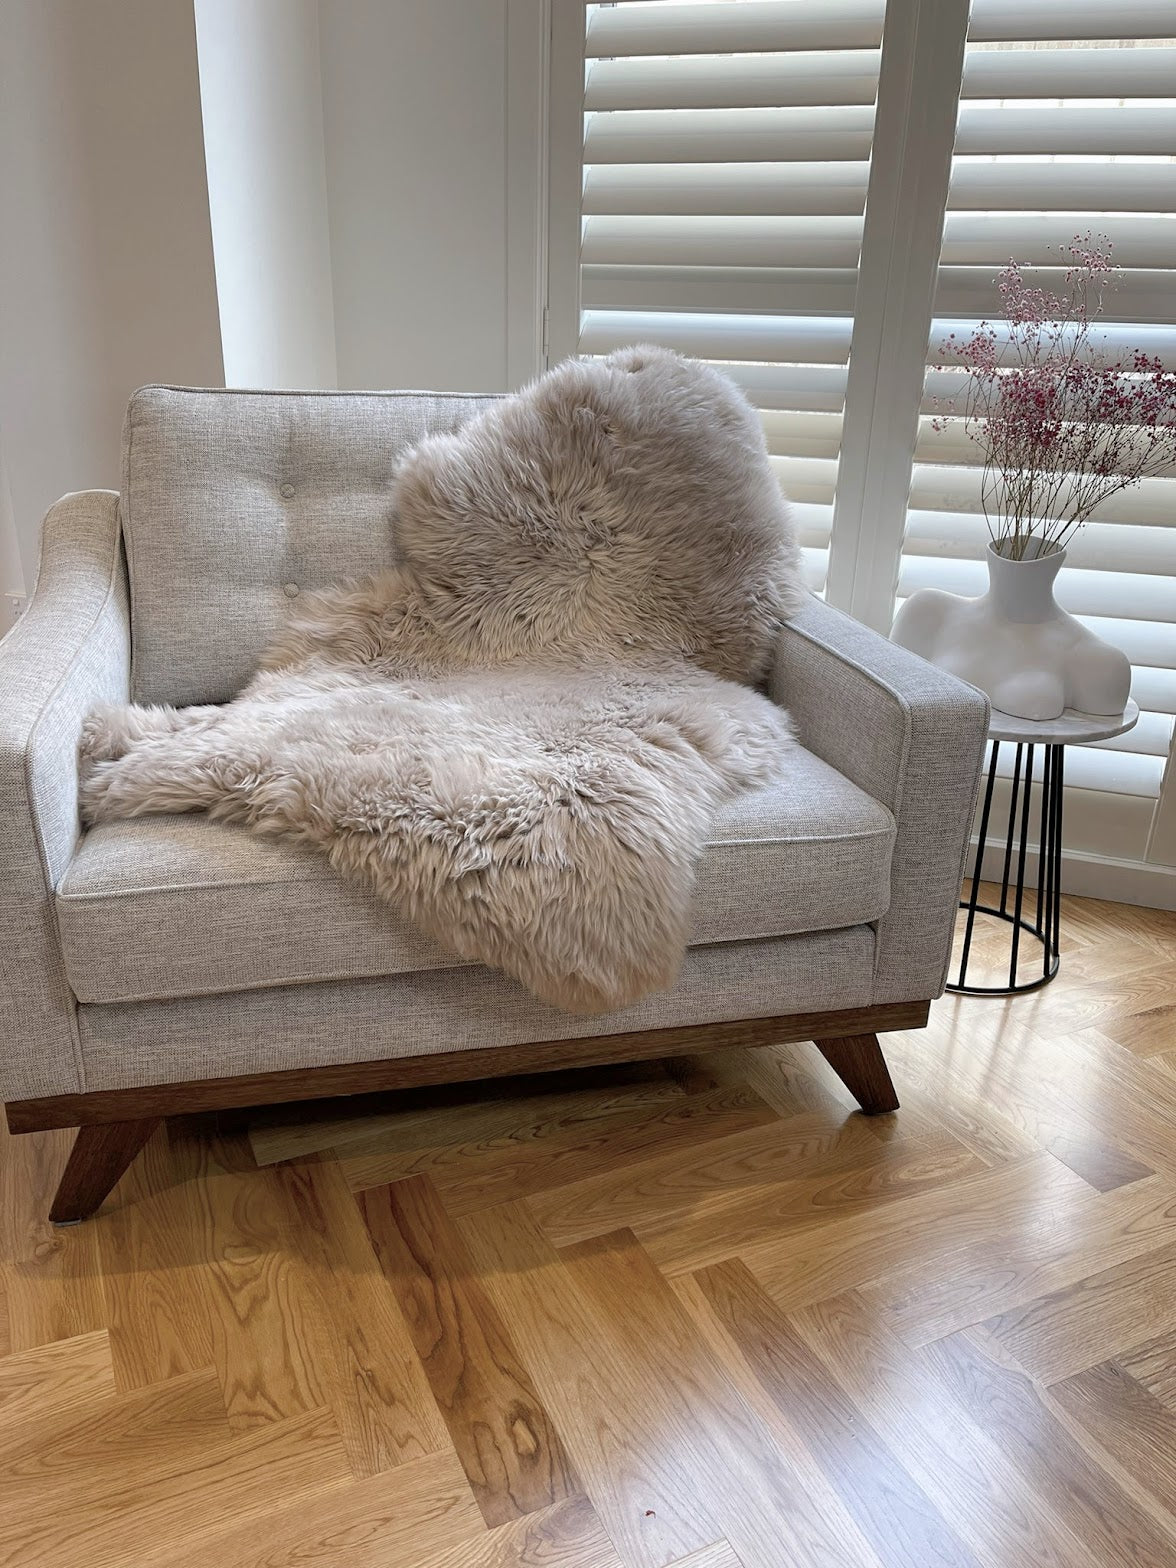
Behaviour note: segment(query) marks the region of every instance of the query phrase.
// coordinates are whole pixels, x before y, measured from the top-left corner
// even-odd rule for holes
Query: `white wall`
[[[226,385],[295,388],[333,387],[336,383],[334,316],[321,98],[317,0],[195,0],[204,138]]]
[[[222,370],[199,106],[194,22],[190,5],[172,0],[4,0],[0,13],[0,419],[24,580],[33,585],[39,520],[52,501],[66,490],[118,484],[120,426],[127,398],[136,385],[155,380],[217,384]]]
[[[320,40],[339,384],[351,387],[498,390],[507,385],[506,148],[507,0],[320,0]]]
[[[0,593],[24,593],[25,579],[12,505],[10,486],[4,457],[3,434],[0,430]],[[0,606],[0,637],[9,629],[9,604],[5,600]]]

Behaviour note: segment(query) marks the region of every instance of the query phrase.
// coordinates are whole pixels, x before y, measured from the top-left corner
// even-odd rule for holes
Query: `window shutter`
[[[960,108],[937,286],[930,358],[897,590],[898,600],[926,585],[967,594],[982,592],[988,579],[982,557],[989,538],[980,504],[980,452],[955,420],[937,433],[930,417],[963,383],[960,374],[933,368],[948,333],[967,334],[980,317],[998,318],[994,276],[1011,256],[1028,269],[1035,283],[1064,291],[1063,271],[1050,253],[1085,232],[1108,235],[1124,275],[1121,287],[1109,295],[1100,330],[1108,346],[1138,347],[1176,367],[1176,36],[1176,10],[1168,0],[1113,4],[1086,0],[974,0],[965,57]],[[1113,496],[1073,538],[1056,590],[1059,602],[1131,658],[1142,721],[1125,736],[1071,753],[1067,783],[1120,798],[1116,843],[1098,843],[1101,828],[1091,827],[1084,847],[1142,858],[1155,799],[1160,792],[1176,714],[1176,472]],[[1135,840],[1125,844],[1120,828],[1127,816],[1139,825]]]
[[[694,4],[625,0],[586,8],[579,351],[600,354],[624,343],[653,340],[715,363],[733,376],[761,410],[773,464],[796,509],[810,585],[824,589],[872,135],[884,0],[709,0]]]

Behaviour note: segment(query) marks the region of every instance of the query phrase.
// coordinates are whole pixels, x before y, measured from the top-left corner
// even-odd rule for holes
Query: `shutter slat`
[[[1090,569],[1160,575],[1172,574],[1172,542],[1165,529],[1121,523],[1093,522],[1082,525],[1067,547],[1067,569]],[[903,555],[982,560],[990,542],[986,520],[979,514],[917,510],[910,511]],[[1170,591],[1176,602],[1176,578],[1172,579]]]
[[[1142,711],[1133,730],[1107,740],[1088,743],[1093,749],[1151,756],[1166,759],[1171,745],[1173,730],[1173,722],[1170,715]]]
[[[978,448],[975,466],[916,464],[912,476],[910,507],[914,510],[981,514],[982,458]],[[1120,491],[1106,500],[1096,510],[1094,521],[1132,524],[1171,530],[1176,523],[1176,486],[1172,480],[1148,477],[1134,487]]]
[[[1176,716],[1176,670],[1158,668],[1147,665],[1136,664],[1133,670],[1131,694],[1143,710]]]
[[[823,364],[753,363],[719,360],[714,367],[727,375],[741,387],[752,403],[762,411],[785,410],[841,411],[844,407],[847,371],[845,364]]]
[[[1176,209],[1176,163],[1051,164],[1047,172],[1040,163],[973,163],[956,161],[951,178],[949,211],[1069,210],[1170,213]],[[1176,92],[1176,75],[1172,85]]]
[[[1173,35],[1172,0],[1120,0],[1112,5],[1105,0],[973,0],[968,37],[971,42],[997,42],[1169,38]]]
[[[827,548],[831,536],[832,518],[832,506],[792,501],[791,509],[799,540],[803,548]]]
[[[978,213],[948,212],[943,233],[942,262],[949,265],[1003,264],[1011,256],[1043,257],[1070,244],[1075,234],[1089,231],[1093,219],[1089,212],[1061,212],[1042,215],[994,212]],[[1098,214],[1097,223],[1113,242],[1115,264],[1125,268],[1161,268],[1176,264],[1176,214],[1121,214],[1108,212]],[[837,222],[827,219],[812,222]]]
[[[586,51],[588,58],[648,55],[679,55],[791,50],[877,48],[881,42],[885,0],[757,0],[737,5],[720,3],[689,5],[660,2],[656,5],[624,4],[596,9],[589,16]]]
[[[849,216],[863,213],[869,166],[867,162],[825,163],[678,164],[590,165],[585,172],[582,210],[585,215],[708,215]]]
[[[981,448],[966,430],[964,417],[940,411],[932,419],[921,420],[916,445],[915,458],[918,463],[973,466],[981,461]],[[1176,460],[1153,472],[1153,478],[1176,479]],[[1176,488],[1172,493],[1173,504],[1176,508]],[[935,423],[940,423],[940,428],[935,428]]]
[[[770,464],[786,494],[794,501],[815,503],[832,507],[838,465],[836,459],[778,456],[769,456]]]
[[[957,155],[1055,155],[1059,154],[1176,156],[1176,109],[1153,106],[1099,107],[1083,105],[1040,107],[1033,105],[994,106],[987,103],[963,102],[960,107],[955,150]]]
[[[1118,320],[1124,323],[1176,323],[1176,289],[1171,270],[1138,268],[1126,270],[1117,288],[1106,297],[1103,321],[1110,323]],[[935,307],[937,316],[991,318],[999,311],[995,269],[990,265],[983,267],[941,266],[936,284]],[[1065,292],[1064,269],[1026,266],[1025,275],[1034,285],[1054,293]]]
[[[585,136],[584,157],[585,163],[766,162],[845,160],[860,161],[869,157],[873,123],[872,105],[839,107],[790,107],[757,109],[616,111],[589,116]]]
[[[836,459],[840,448],[842,421],[840,414],[815,412],[785,411],[763,411],[761,418],[770,453],[777,455],[810,456]]]
[[[1153,324],[1110,323],[1091,328],[1090,345],[1098,351],[1112,356],[1139,348],[1159,358],[1167,368],[1176,369],[1176,326]],[[949,334],[955,332],[957,340],[969,336],[977,323],[964,318],[939,318],[933,324],[931,338],[931,358],[936,358],[945,353]],[[1008,340],[1000,322],[994,322],[999,342]],[[953,374],[947,370],[944,375]]]
[[[965,61],[961,96],[967,99],[1041,99],[1086,97],[1104,99],[1176,96],[1176,49],[1156,47],[1140,49],[1072,49],[1013,51],[969,51]]]
[[[631,216],[590,216],[584,223],[581,254],[583,264],[697,265],[773,266],[836,269],[856,266],[861,247],[862,219],[854,217],[725,217]]]
[[[653,313],[585,312],[581,332],[581,347],[585,353],[605,353],[624,344],[639,342],[657,343],[705,359],[789,362],[794,365],[847,364],[852,322],[833,318],[692,315],[688,313]]]
[[[771,311],[785,298],[793,312],[823,315],[853,313],[857,282],[856,268],[822,270],[744,267],[675,267],[589,264],[581,267],[581,306],[586,310],[653,312],[658,310],[719,312],[741,310],[762,313]]]
[[[594,111],[872,104],[876,95],[879,55],[877,49],[828,52],[810,51],[793,55],[702,56],[661,59],[612,59],[593,63],[589,68],[585,91],[585,109]]]

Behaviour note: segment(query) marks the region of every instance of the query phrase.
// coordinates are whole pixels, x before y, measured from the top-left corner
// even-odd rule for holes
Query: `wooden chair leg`
[[[97,1210],[159,1123],[160,1117],[114,1123],[83,1125],[79,1130],[50,1211],[50,1222],[60,1225],[77,1223]]]
[[[814,1042],[824,1057],[858,1102],[863,1112],[868,1115],[892,1112],[899,1108],[899,1103],[877,1035],[865,1034],[859,1036],[825,1039]]]

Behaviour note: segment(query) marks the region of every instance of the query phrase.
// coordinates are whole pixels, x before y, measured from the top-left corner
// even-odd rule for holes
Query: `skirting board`
[[[1067,894],[1164,910],[1176,910],[1176,867],[1120,860],[1079,851],[1063,850],[1062,889]],[[999,843],[990,843],[985,851],[984,874],[986,879],[1000,882],[1005,848]],[[1037,887],[1037,853],[1031,849],[1026,855],[1026,887]],[[976,842],[973,838],[969,857],[974,856]]]

